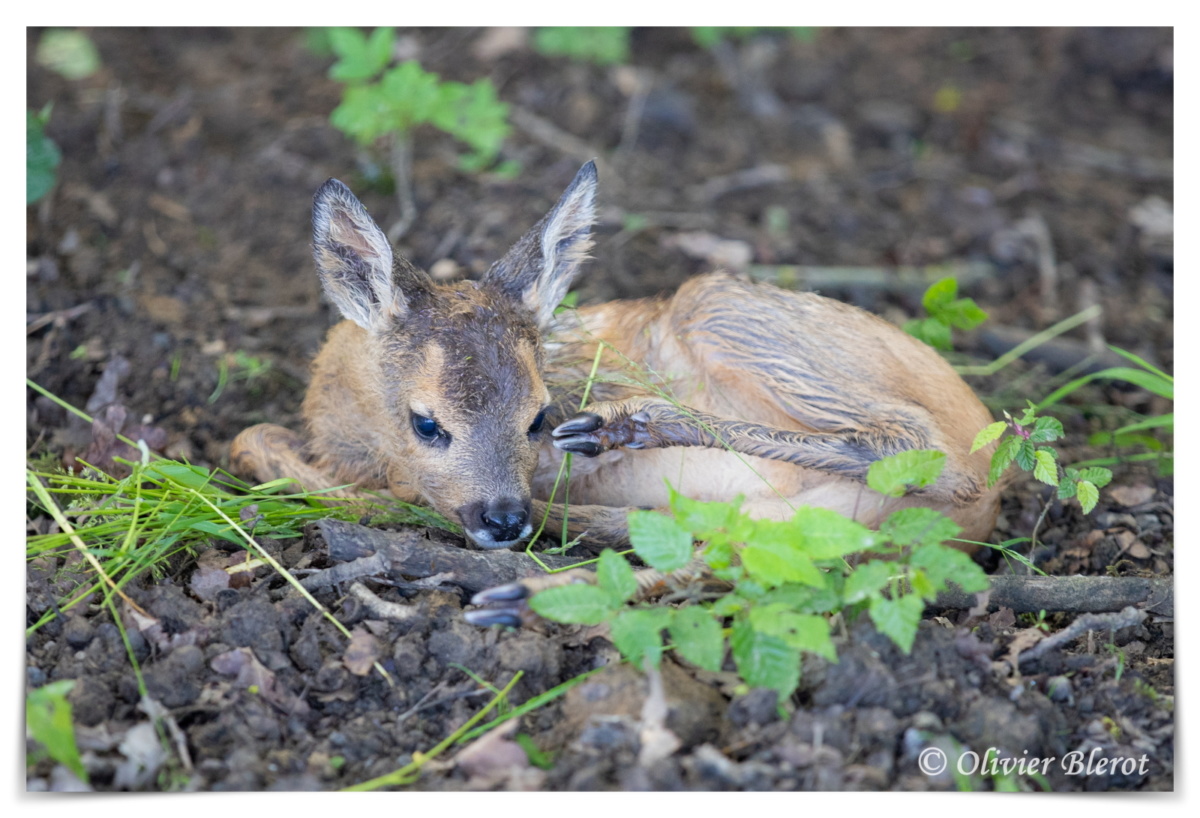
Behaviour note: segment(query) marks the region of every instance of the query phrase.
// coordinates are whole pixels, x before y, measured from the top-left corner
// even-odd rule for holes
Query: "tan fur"
[[[967,454],[975,433],[993,419],[971,391],[935,351],[867,312],[809,293],[793,293],[719,273],[690,279],[670,298],[606,303],[552,316],[591,243],[595,173],[589,162],[554,208],[481,281],[438,285],[391,252],[365,211],[340,183],[328,182],[314,200],[315,254],[326,291],[349,319],[334,328],[314,364],[313,378],[303,405],[308,442],[279,427],[257,426],[238,435],[230,455],[234,467],[263,481],[291,475],[311,490],[353,482],[359,490],[386,489],[404,501],[424,501],[451,518],[461,519],[470,538],[482,547],[508,547],[548,514],[550,532],[563,526],[563,508],[545,505],[563,454],[560,448],[596,455],[574,458],[570,481],[569,534],[584,533],[600,545],[624,542],[627,507],[666,507],[669,485],[693,498],[718,501],[744,495],[746,511],[761,517],[784,519],[804,504],[834,509],[873,526],[899,507],[928,506],[955,518],[967,539],[986,540],[998,515],[998,489],[986,487],[989,451]],[[934,448],[947,453],[946,469],[936,484],[899,499],[882,497],[865,486],[866,467],[883,455],[912,448]],[[580,429],[575,414],[600,343],[605,349],[588,408],[594,428]],[[434,418],[443,437],[426,440],[415,430],[424,416]],[[529,428],[544,408],[547,420],[541,430]]]

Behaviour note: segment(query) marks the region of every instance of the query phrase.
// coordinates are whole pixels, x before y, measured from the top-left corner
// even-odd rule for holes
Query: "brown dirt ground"
[[[635,73],[538,56],[522,37],[465,29],[402,31],[402,48],[447,79],[492,78],[502,99],[555,126],[555,137],[516,127],[503,153],[524,167],[514,180],[457,171],[453,140],[419,130],[413,167],[420,217],[399,248],[419,265],[461,275],[478,274],[548,207],[583,159],[602,157],[602,222],[582,301],[659,293],[717,262],[687,239],[699,231],[740,243],[755,264],[891,266],[987,261],[993,273],[964,289],[992,313],[989,326],[1039,330],[1093,302],[1106,308],[1090,334],[1173,370],[1173,257],[1171,229],[1144,214],[1173,199],[1173,36],[1170,30],[821,30],[811,43],[768,34],[713,55],[694,46],[684,30],[635,30],[632,63],[651,84],[637,117],[628,117]],[[198,597],[191,584],[197,559],[130,590],[174,638],[133,635],[150,691],[182,731],[192,766],[175,753],[140,755],[138,693],[117,629],[99,606],[55,620],[27,639],[26,684],[76,678],[70,700],[95,789],[279,790],[340,788],[395,769],[441,740],[487,701],[464,668],[496,686],[525,671],[510,700],[517,704],[589,669],[614,664],[565,697],[520,719],[519,730],[554,759],[548,771],[530,765],[508,740],[430,767],[416,786],[425,789],[954,789],[953,778],[923,775],[917,763],[923,748],[1000,748],[1016,757],[1088,752],[1149,758],[1142,771],[1069,776],[1053,768],[1045,782],[1055,791],[1174,788],[1174,623],[1163,620],[1079,639],[1016,679],[999,662],[1023,627],[1002,611],[963,628],[955,611],[925,622],[908,657],[862,623],[839,636],[840,664],[806,660],[801,687],[786,718],[763,691],[735,691],[728,677],[668,665],[663,677],[679,751],[651,762],[639,759],[645,679],[620,665],[605,638],[560,627],[500,633],[466,625],[456,590],[376,589],[417,609],[406,622],[381,621],[332,590],[320,600],[379,639],[397,687],[346,670],[343,639],[276,579]],[[129,363],[114,396],[132,418],[166,431],[165,453],[223,467],[233,435],[257,421],[296,425],[308,364],[336,316],[320,297],[308,250],[309,197],[329,175],[348,181],[384,225],[396,212],[395,198],[368,185],[362,156],[327,120],[340,92],[297,30],[90,30],[104,67],[90,79],[69,82],[29,60],[28,106],[55,105],[49,131],[64,155],[57,189],[27,212],[27,310],[31,318],[83,306],[28,334],[27,376],[81,408],[107,368]],[[1047,572],[1170,576],[1173,571],[1173,480],[1147,464],[1123,463],[1092,515],[1053,501],[1032,556]],[[1060,413],[1070,435],[1063,462],[1109,454],[1086,446],[1088,434],[1170,406],[1142,391],[1100,385],[1076,395]],[[971,380],[993,409],[1018,409],[1062,380],[1054,366],[1021,361],[994,377]],[[27,402],[27,448],[71,461],[91,435],[30,390]],[[1050,493],[1031,481],[1013,483],[994,541],[1029,535]],[[900,321],[917,313],[919,293],[835,282],[821,289]],[[252,695],[230,666],[245,647],[273,679],[277,695]],[[270,365],[259,378],[233,378],[217,395],[219,361],[242,353]],[[46,610],[55,565],[28,571],[29,622]],[[63,771],[47,760],[28,769],[28,789],[68,788]],[[301,540],[268,544],[288,566],[316,564]],[[962,357],[995,358],[985,331],[961,338]],[[1037,232],[1048,235],[1054,262],[1039,266]],[[213,541],[199,563],[234,547]],[[991,789],[998,780],[976,775],[973,786]]]

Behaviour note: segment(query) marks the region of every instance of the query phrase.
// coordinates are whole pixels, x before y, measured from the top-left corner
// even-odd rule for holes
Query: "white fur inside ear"
[[[552,213],[541,234],[543,265],[535,285],[524,294],[524,301],[538,316],[540,324],[545,325],[565,295],[579,267],[588,257],[588,253],[594,244],[590,229],[595,220],[595,177],[579,178]]]

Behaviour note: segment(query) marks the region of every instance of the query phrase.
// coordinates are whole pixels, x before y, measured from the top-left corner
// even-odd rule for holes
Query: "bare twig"
[[[1111,631],[1140,624],[1147,616],[1146,612],[1130,606],[1120,611],[1101,614],[1089,614],[1080,617],[1066,628],[1044,639],[1028,650],[1023,652],[1020,657],[1021,662],[1035,660],[1050,651],[1071,641],[1086,632],[1098,630]]]

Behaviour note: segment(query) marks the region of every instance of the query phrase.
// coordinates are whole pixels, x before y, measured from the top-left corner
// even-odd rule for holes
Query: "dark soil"
[[[401,49],[447,79],[492,78],[502,99],[554,128],[515,127],[503,154],[523,166],[515,180],[457,170],[457,144],[433,131],[416,132],[414,174],[419,218],[399,247],[413,262],[447,276],[478,274],[547,209],[584,159],[601,157],[602,222],[582,301],[658,293],[718,264],[827,265],[893,270],[897,266],[984,263],[988,273],[962,287],[992,315],[984,330],[961,335],[956,361],[987,362],[1000,352],[993,328],[1034,332],[1097,302],[1104,318],[1067,336],[1081,346],[1108,342],[1173,371],[1173,35],[1170,29],[1040,30],[820,30],[812,43],[771,34],[706,53],[683,30],[635,30],[631,67],[603,68],[538,56],[523,37],[473,29],[403,31]],[[1171,619],[1086,635],[1015,673],[1003,660],[1031,623],[1010,613],[930,615],[907,657],[865,624],[849,623],[838,640],[839,664],[806,659],[801,688],[783,716],[768,691],[736,689],[733,677],[665,664],[662,679],[678,750],[663,757],[647,752],[646,678],[622,664],[603,634],[549,626],[508,633],[467,625],[458,589],[372,586],[416,612],[402,622],[383,619],[337,589],[317,594],[351,629],[374,638],[396,687],[369,670],[358,676],[344,639],[276,576],[262,572],[241,587],[206,587],[200,566],[220,564],[236,546],[214,541],[207,551],[127,590],[160,624],[131,634],[149,692],[181,732],[161,746],[152,733],[119,631],[99,604],[54,620],[27,639],[27,685],[70,678],[78,739],[94,789],[290,790],[344,788],[402,766],[443,739],[490,700],[477,678],[499,687],[525,671],[508,700],[516,705],[590,669],[610,665],[556,701],[520,718],[519,731],[553,759],[548,770],[532,766],[511,735],[448,753],[426,768],[419,789],[955,789],[952,775],[925,775],[918,763],[926,749],[1062,759],[1071,751],[1148,760],[1137,766],[1069,776],[1056,761],[1043,778],[1013,776],[1021,788],[1171,790],[1174,785],[1174,633]],[[29,60],[28,106],[55,103],[48,131],[64,153],[57,188],[27,214],[27,313],[42,320],[28,336],[27,376],[77,407],[124,406],[130,424],[160,430],[163,453],[209,466],[227,466],[229,440],[262,420],[296,427],[309,364],[336,315],[321,298],[308,247],[310,195],[330,175],[347,181],[384,226],[399,215],[394,196],[369,183],[362,154],[327,121],[341,93],[300,32],[284,30],[90,30],[104,66],[93,78],[69,82]],[[1048,573],[1165,576],[1173,574],[1173,480],[1148,462],[1118,464],[1096,510],[1087,516],[1031,479],[1011,484],[994,542],[1038,533],[1031,557]],[[1170,410],[1170,403],[1124,385],[1096,384],[1056,409],[1069,432],[1063,463],[1113,454],[1086,444],[1089,434]],[[30,390],[27,402],[27,447],[69,465],[91,443],[91,431]],[[1062,363],[1021,362],[972,383],[993,409],[1019,410],[1063,382]],[[828,281],[820,289],[900,321],[919,313],[920,290]],[[29,570],[29,624],[54,600],[53,565]],[[323,565],[303,540],[265,544],[290,568]],[[28,769],[29,789],[70,788],[66,771],[45,760]],[[970,785],[989,789],[1010,779],[976,773]],[[630,115],[632,87],[640,80],[651,84]],[[1048,614],[1052,630],[1074,617]]]

